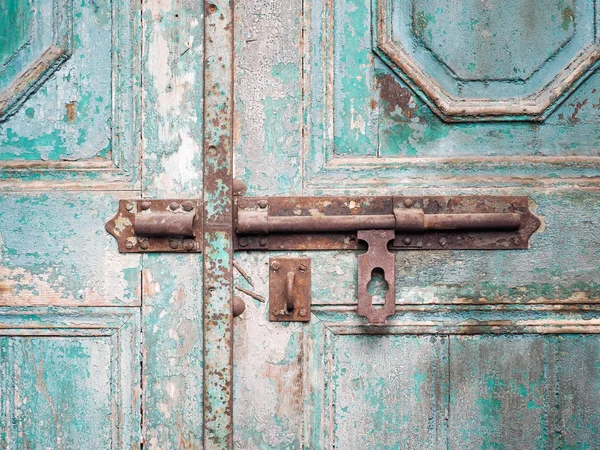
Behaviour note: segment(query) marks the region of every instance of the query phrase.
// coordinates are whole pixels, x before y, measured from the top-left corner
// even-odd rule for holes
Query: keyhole
[[[367,293],[371,296],[373,305],[383,305],[385,302],[385,298],[389,289],[388,283],[385,279],[385,274],[383,268],[374,268],[371,273],[371,278],[367,285]]]

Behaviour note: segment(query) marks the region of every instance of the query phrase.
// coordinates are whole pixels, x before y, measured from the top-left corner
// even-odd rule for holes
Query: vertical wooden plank
[[[205,20],[204,137],[204,343],[204,449],[232,448],[232,320],[232,155],[231,128],[233,101],[232,97],[233,5],[232,0],[220,0],[207,4]]]
[[[235,4],[235,27],[234,138],[235,177],[245,180],[250,195],[300,195],[302,190],[302,81],[303,53],[302,14],[303,0],[237,0]]]
[[[203,40],[203,4],[195,1],[148,0],[143,9],[144,45],[143,69],[144,77],[144,127],[143,196],[153,198],[202,198],[202,180]],[[202,256],[197,254],[153,254],[144,256],[142,304],[143,308],[143,377],[144,385],[143,408],[143,437],[146,449],[202,448],[203,401],[202,360]]]

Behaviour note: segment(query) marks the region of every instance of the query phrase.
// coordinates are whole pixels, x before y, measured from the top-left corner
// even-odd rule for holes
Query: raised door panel
[[[128,1],[77,2],[70,0],[9,0],[0,7],[0,24],[3,28],[0,73],[0,174],[4,188],[21,185],[26,181],[78,182],[78,186],[99,185],[108,181],[129,185],[136,185],[139,126],[139,40],[140,18],[139,7]]]
[[[88,448],[101,449],[130,449],[139,446],[140,399],[139,356],[140,347],[139,324],[139,311],[109,308],[93,309],[64,309],[58,310],[35,308],[16,309],[0,308],[0,350],[2,357],[0,368],[0,403],[2,407],[0,418],[0,444],[1,448],[62,449]]]

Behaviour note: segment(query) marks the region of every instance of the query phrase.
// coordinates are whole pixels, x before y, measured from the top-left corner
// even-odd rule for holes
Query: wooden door
[[[5,0],[0,5],[0,449],[155,449],[202,448],[203,424],[202,341],[202,258],[197,254],[165,255],[119,254],[116,241],[104,229],[105,222],[117,213],[119,199],[156,198],[202,198],[203,5],[193,2],[109,0]]]
[[[248,195],[526,195],[543,224],[531,241],[529,251],[409,251],[396,253],[397,314],[384,326],[373,326],[357,315],[357,256],[356,252],[237,253],[236,288],[246,304],[246,312],[234,320],[234,445],[246,449],[579,449],[600,447],[599,230],[600,194],[598,190],[600,76],[595,71],[599,54],[597,4],[594,0],[358,0],[254,1],[235,1],[234,174],[248,185]],[[268,311],[269,256],[304,256],[312,258],[312,320],[308,323],[270,323]]]

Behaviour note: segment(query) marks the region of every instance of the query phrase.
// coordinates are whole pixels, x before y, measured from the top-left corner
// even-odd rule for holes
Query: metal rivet
[[[208,7],[208,11],[210,14],[214,14],[216,11],[217,13],[218,7],[214,4],[210,4]]]
[[[259,201],[258,202],[258,206],[262,209],[263,209],[267,208],[268,204],[269,203],[265,200],[261,200]]]
[[[195,244],[194,240],[190,239],[185,239],[183,243],[183,246],[184,250],[189,251],[193,250],[195,246]]]
[[[126,248],[128,249],[132,249],[134,246],[135,245],[131,242],[130,241],[126,242]]]
[[[264,238],[260,238],[259,241],[260,246],[266,246],[268,242],[266,238],[262,237]]]
[[[241,247],[246,247],[248,244],[249,243],[247,238],[243,237],[239,239],[238,242]]]
[[[299,310],[299,314],[301,317],[305,317],[307,314],[306,310],[303,308]]]
[[[271,268],[275,271],[279,270],[280,266],[280,263],[277,261],[273,261],[271,265]]]
[[[245,311],[246,307],[245,302],[239,297],[233,297],[232,312],[234,317],[236,317],[240,315]]]
[[[301,265],[300,263],[299,269],[301,272],[305,272],[307,268],[306,264],[302,263]]]
[[[414,202],[412,199],[408,198],[407,198],[405,199],[404,199],[403,203],[405,207],[410,208],[413,206]]]
[[[406,236],[405,238],[404,236],[403,243],[406,245],[410,245],[412,242],[412,238],[408,236]]]
[[[447,244],[447,239],[445,237],[441,237],[439,240],[439,244],[443,247],[445,247]]]
[[[142,241],[141,240],[140,245],[139,243],[141,249],[146,250],[149,248],[149,242],[146,240]]]
[[[169,243],[170,248],[173,249],[177,249],[179,246],[179,242],[176,240],[170,240]]]
[[[132,211],[134,208],[134,204],[132,203],[130,203],[126,205],[126,209],[129,211]]]
[[[194,208],[194,203],[191,201],[185,201],[182,206],[184,210],[184,211],[188,212],[193,210]]]
[[[140,204],[141,211],[142,210],[146,210],[150,209],[151,205],[152,204],[148,201],[145,201]]]
[[[171,202],[173,203],[170,203],[169,207],[171,210],[175,210],[179,208],[180,207],[179,203],[175,202]]]

